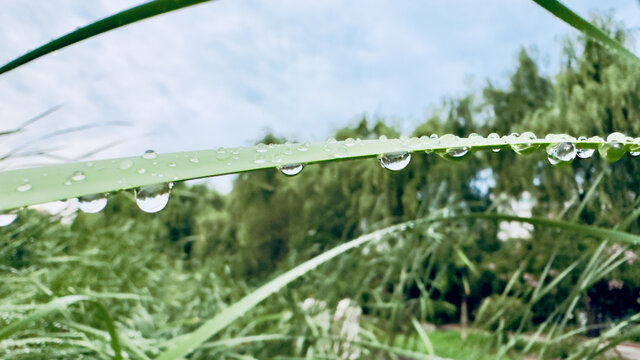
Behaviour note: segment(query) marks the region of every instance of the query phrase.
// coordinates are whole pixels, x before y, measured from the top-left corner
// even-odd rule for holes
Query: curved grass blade
[[[547,10],[560,19],[591,38],[606,46],[618,54],[622,58],[638,65],[640,65],[640,58],[639,58],[616,40],[611,38],[601,30],[575,13],[557,0],[532,0],[542,7]]]
[[[47,316],[52,313],[64,310],[70,305],[82,301],[89,301],[90,297],[79,295],[72,295],[55,299],[45,305],[39,306],[37,310],[27,316],[0,329],[0,340],[7,338],[16,332],[36,321]]]
[[[425,151],[443,153],[450,149],[463,148],[478,150],[515,145],[533,145],[543,147],[549,144],[569,141],[585,147],[599,147],[605,140],[590,140],[580,141],[562,136],[551,139],[525,139],[509,136],[497,139],[477,137],[467,138],[452,137],[445,140],[444,136],[440,139],[421,138],[403,139],[330,141],[308,144],[261,145],[249,147],[198,151],[134,157],[53,165],[49,166],[0,172],[0,211],[36,204],[88,195],[111,192],[159,183],[194,179],[278,167],[290,164],[308,164],[320,162],[373,157],[388,153]],[[76,173],[82,173],[83,180],[77,181],[72,179]],[[626,147],[631,146],[633,142],[625,142]]]
[[[181,336],[170,341],[169,346],[156,360],[171,360],[184,357],[227,326],[245,314],[268,297],[315,268],[339,255],[370,241],[378,239],[401,228],[404,224],[399,224],[365,235],[333,248],[299,265],[265,284],[207,321],[193,332]]]
[[[40,57],[65,47],[100,34],[138,21],[186,7],[212,0],[155,0],[121,12],[98,21],[76,30],[52,41],[0,67],[0,74],[5,73]]]

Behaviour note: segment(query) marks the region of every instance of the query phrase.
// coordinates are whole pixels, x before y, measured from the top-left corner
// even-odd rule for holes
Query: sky
[[[442,104],[442,100],[480,89],[489,80],[496,84],[506,84],[509,74],[514,70],[519,49],[529,49],[542,64],[542,71],[551,75],[557,67],[563,37],[578,33],[530,0],[459,0],[403,1],[219,0],[177,11],[112,31],[69,47],[0,76],[0,131],[9,129],[59,104],[61,108],[30,126],[26,132],[1,138],[0,150],[3,154],[28,143],[23,152],[45,150],[61,159],[25,158],[4,162],[0,167],[32,166],[47,161],[69,160],[114,142],[119,143],[94,155],[92,159],[137,155],[150,148],[162,153],[254,144],[269,131],[296,141],[322,141],[344,125],[354,124],[363,116],[382,118],[408,132]],[[50,40],[96,20],[144,2],[128,0],[3,0],[0,15],[0,63],[5,63]],[[587,19],[594,13],[610,12],[640,39],[640,3],[636,0],[564,0],[565,4]],[[53,131],[89,125],[88,129],[40,140]],[[216,186],[226,192],[231,185],[227,177]],[[631,45],[638,54],[638,40]]]

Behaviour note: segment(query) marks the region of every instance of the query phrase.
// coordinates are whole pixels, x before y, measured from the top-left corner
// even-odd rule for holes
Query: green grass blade
[[[638,65],[640,65],[640,59],[621,44],[587,21],[568,8],[557,0],[532,0],[566,23],[593,39],[606,46],[618,54],[622,58]]]
[[[21,56],[0,67],[0,74],[5,73],[40,57],[58,50],[65,47],[100,34],[129,24],[162,14],[212,0],[155,0],[121,12],[85,26],[45,44],[40,47]]]
[[[32,323],[49,315],[49,314],[63,310],[72,304],[82,301],[87,301],[91,299],[87,296],[74,295],[58,298],[44,305],[39,306],[37,310],[27,316],[0,329],[0,340],[7,338],[18,331]]]
[[[289,144],[210,150],[164,154],[151,159],[139,156],[106,160],[79,162],[0,172],[0,211],[36,204],[94,194],[111,192],[164,182],[186,180],[277,167],[288,164],[306,164],[329,161],[375,157],[381,154],[397,152],[418,152],[427,151],[444,152],[449,149],[462,147],[479,150],[516,145],[535,144],[543,148],[548,144],[568,141],[590,147],[601,145],[603,140],[578,141],[574,138],[556,137],[552,139],[525,139],[509,136],[498,139],[492,139],[479,137],[463,138],[447,135],[437,139],[425,138],[321,142],[309,144]],[[79,181],[71,179],[76,172],[83,172],[85,180]],[[26,184],[30,188],[26,191],[17,191]]]
[[[432,344],[428,336],[428,335],[422,326],[417,320],[414,316],[411,319],[412,323],[425,347],[427,352],[427,354],[432,355],[434,354],[434,349]]]
[[[378,239],[400,228],[404,224],[399,224],[365,235],[333,248],[297,266],[267,283],[227,308],[217,315],[206,322],[193,332],[184,335],[170,341],[169,346],[156,360],[171,360],[184,357],[227,326],[242,316],[268,297],[320,265],[343,253],[372,240]]]

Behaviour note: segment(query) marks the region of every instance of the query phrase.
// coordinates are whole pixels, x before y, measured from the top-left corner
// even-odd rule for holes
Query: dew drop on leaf
[[[577,147],[577,156],[582,159],[586,159],[591,157],[594,154],[595,150],[596,149],[588,148],[581,148]]]
[[[468,155],[470,154],[469,148],[467,147],[455,147],[453,148],[449,148],[441,154],[442,157],[449,160],[460,160],[464,158]]]
[[[192,163],[198,163],[199,161],[200,160],[196,157],[192,157],[189,161]]]
[[[128,159],[124,159],[126,160],[122,160],[119,165],[119,169],[124,170],[126,170],[132,167],[133,163],[134,162]]]
[[[30,183],[26,182],[25,183],[17,187],[17,191],[20,192],[24,192],[29,191],[32,187],[32,185]]]
[[[145,168],[139,168],[137,171],[137,173],[142,175],[143,174],[147,171],[146,170]]]
[[[398,171],[404,169],[409,163],[411,159],[411,154],[407,152],[396,152],[392,153],[382,154],[379,159],[381,166],[389,170]]]
[[[345,141],[345,145],[348,146],[355,146],[356,143],[355,139],[351,138],[347,138]]]
[[[618,160],[623,156],[625,152],[625,148],[623,144],[617,141],[609,141],[610,136],[617,133],[613,133],[607,138],[607,142],[600,145],[598,149],[601,156],[610,162],[614,162]]]
[[[285,175],[290,176],[294,176],[300,173],[303,169],[303,165],[301,164],[288,164],[290,165],[285,165],[281,167],[280,166],[280,171]]]
[[[85,174],[81,171],[77,171],[73,173],[71,177],[71,180],[76,181],[82,181],[86,178]]]
[[[149,185],[135,189],[135,197],[138,207],[145,212],[150,213],[156,213],[163,209],[168,204],[171,189],[174,183],[170,182],[168,183],[164,183]]]
[[[267,151],[267,147],[264,143],[260,143],[256,145],[255,151],[259,153],[263,153]]]
[[[0,227],[2,227],[7,226],[15,221],[17,217],[16,213],[7,212],[9,213],[0,213]]]
[[[143,153],[142,157],[149,160],[156,159],[157,157],[157,153],[153,150],[147,150]]]
[[[78,206],[80,210],[86,213],[95,213],[99,212],[104,209],[108,201],[106,195],[102,194],[98,194],[94,195],[84,196],[78,198]]]
[[[553,165],[567,164],[572,162],[575,158],[577,154],[577,151],[575,147],[572,143],[564,142],[560,142],[562,143],[552,144],[547,147],[547,153],[549,162]]]
[[[176,167],[177,166],[176,163],[172,162],[167,165],[170,167]]]

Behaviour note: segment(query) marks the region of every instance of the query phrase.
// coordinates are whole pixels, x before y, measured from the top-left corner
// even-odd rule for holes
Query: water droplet
[[[385,135],[380,135],[379,138],[380,141],[384,141],[388,140],[387,136]]]
[[[6,212],[4,213],[0,213],[0,227],[3,227],[8,225],[15,221],[17,217],[17,214],[12,212]]]
[[[156,159],[158,155],[157,154],[154,150],[146,150],[142,156],[144,159],[153,160],[151,159]]]
[[[71,177],[71,180],[76,181],[83,181],[86,177],[84,173],[80,171],[75,171]]]
[[[609,142],[625,142],[626,138],[627,137],[623,134],[619,132],[614,132],[607,136],[606,141]]]
[[[552,144],[547,147],[547,153],[549,162],[553,165],[568,164],[572,162],[576,156],[577,152],[575,147],[572,143],[563,142],[555,144]]]
[[[587,148],[580,145],[577,145],[576,148],[577,152],[577,156],[582,159],[586,159],[591,157],[594,154],[595,150],[596,149],[591,148]]]
[[[198,163],[199,161],[200,160],[196,157],[192,157],[189,161],[192,163]]]
[[[354,140],[356,139],[351,138],[347,138],[345,141],[345,145],[348,146],[355,146],[356,141]]]
[[[146,169],[144,168],[139,168],[137,171],[138,174],[144,174],[146,171]]]
[[[216,158],[219,160],[223,160],[227,159],[230,155],[225,148],[221,147],[217,149]]]
[[[280,166],[280,171],[284,174],[288,176],[293,176],[299,174],[303,169],[303,165],[301,164],[288,164],[290,165],[285,165],[281,167]]]
[[[96,195],[91,195],[79,197],[78,200],[79,201],[78,206],[80,210],[86,213],[95,213],[99,212],[104,209],[107,203],[107,198],[105,194],[94,194]]]
[[[458,136],[451,134],[446,134],[440,137],[440,144],[444,146],[453,146],[457,145],[460,141]]]
[[[468,147],[455,147],[453,148],[449,148],[444,151],[438,151],[438,155],[439,155],[444,158],[450,160],[460,160],[466,157],[467,155],[471,154]]]
[[[300,144],[297,148],[298,151],[304,152],[308,151],[309,145],[311,144],[307,143],[303,143],[305,144]]]
[[[621,134],[619,133],[613,133],[607,138],[607,142],[600,145],[598,149],[601,156],[610,162],[614,162],[618,160],[623,156],[625,152],[625,148],[623,144],[615,140],[609,141],[613,134]]]
[[[260,143],[256,145],[255,151],[259,153],[263,153],[267,151],[267,147],[264,143]]]
[[[169,183],[154,184],[135,189],[135,196],[138,207],[145,212],[150,213],[156,213],[163,209],[168,204],[171,188],[173,187],[173,183],[169,182]]]
[[[525,143],[519,144],[512,144],[510,145],[513,151],[520,155],[525,155],[533,153],[537,149],[539,148],[539,144]],[[537,139],[535,134],[531,132],[525,132],[517,138],[517,141],[524,142],[532,141]]]
[[[436,134],[431,134],[429,138],[432,140],[434,140],[438,139],[438,135]]]
[[[25,183],[17,187],[17,191],[21,192],[25,192],[30,190],[32,187],[32,185],[30,183],[26,182]]]
[[[281,154],[275,153],[273,153],[271,158],[271,162],[276,164],[281,163],[283,159]]]
[[[379,159],[381,165],[385,168],[394,171],[398,171],[404,169],[409,163],[411,159],[411,154],[407,152],[396,152],[394,153],[389,153],[381,155]]]
[[[634,151],[630,152],[630,155],[634,157],[640,156],[640,151]]]
[[[266,162],[265,157],[264,155],[260,154],[259,153],[256,157],[256,160],[255,158],[254,163],[259,164],[264,164]]]
[[[332,137],[327,139],[327,143],[332,144],[336,143],[338,141],[334,138]]]
[[[176,167],[176,163],[172,162],[167,165],[170,167]]]
[[[500,135],[499,135],[496,133],[490,133],[487,137],[487,139],[493,140],[497,140],[500,139]],[[496,152],[500,152],[501,148],[500,146],[495,146],[491,148],[491,151]]]
[[[73,183],[69,180],[68,180],[63,184],[66,186],[71,186],[72,184]]]
[[[128,159],[124,159],[126,160],[122,160],[119,165],[119,169],[124,170],[126,170],[132,167],[133,163],[133,161]]]

